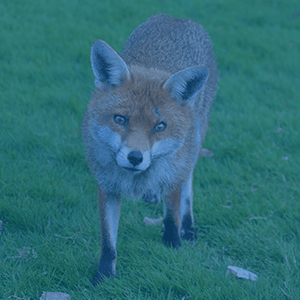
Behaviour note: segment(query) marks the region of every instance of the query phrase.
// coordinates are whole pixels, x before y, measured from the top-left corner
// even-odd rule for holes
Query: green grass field
[[[300,6],[298,0],[280,1],[236,1],[232,0],[192,1],[116,1],[0,0],[0,219],[3,223],[0,230],[0,299],[39,299],[44,291],[69,293],[73,299],[300,299],[300,58]],[[156,218],[162,216],[162,206],[141,202],[123,201],[117,245],[118,255],[117,277],[93,288],[89,282],[95,276],[100,252],[100,233],[97,203],[97,184],[88,167],[81,138],[81,124],[93,86],[93,76],[89,61],[91,44],[98,38],[105,40],[119,52],[131,32],[148,17],[161,12],[177,17],[192,19],[201,24],[209,33],[213,42],[220,75],[219,88],[211,113],[211,120],[204,146],[214,152],[214,157],[200,159],[194,175],[194,215],[198,238],[194,246],[184,242],[181,251],[165,248],[162,243],[161,226],[148,227],[142,222],[145,216]],[[257,282],[225,275],[228,264],[243,268],[258,275]]]

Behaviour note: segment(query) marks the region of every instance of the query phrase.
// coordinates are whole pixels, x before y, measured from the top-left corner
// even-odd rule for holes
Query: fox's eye
[[[125,117],[120,115],[114,115],[113,119],[114,119],[115,122],[120,125],[127,125],[128,121],[129,120]]]
[[[156,124],[153,129],[153,132],[160,132],[165,130],[167,126],[168,125],[164,122],[159,122],[161,123]]]

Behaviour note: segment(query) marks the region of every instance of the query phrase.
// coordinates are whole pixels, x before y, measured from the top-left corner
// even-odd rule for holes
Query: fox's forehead
[[[114,106],[113,110],[125,116],[139,117],[143,117],[148,116],[153,118],[157,118],[164,117],[166,109],[164,104],[158,101],[155,101],[149,97],[148,99],[142,99],[137,97],[135,98],[131,98],[126,100],[125,102],[125,98],[119,105]]]
[[[162,115],[165,109],[169,107],[174,105],[173,101],[167,91],[163,90],[162,84],[155,82],[140,80],[142,81],[129,82],[118,88],[116,88],[116,93],[113,97],[115,102],[114,109],[118,109],[123,111],[127,111],[128,114],[141,113],[147,112],[158,117]]]

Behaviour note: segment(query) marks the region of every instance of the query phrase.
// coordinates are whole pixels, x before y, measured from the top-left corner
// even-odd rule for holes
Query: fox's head
[[[165,73],[165,71],[136,65],[127,65],[123,59],[104,41],[96,40],[92,46],[91,57],[91,62],[95,80],[96,91],[93,96],[88,109],[89,114],[88,127],[91,136],[99,147],[99,159],[104,164],[113,162],[126,172],[134,174],[140,174],[158,161],[162,164],[161,158],[165,159],[178,151],[189,136],[189,128],[191,128],[191,121],[189,115],[193,107],[194,100],[203,87],[208,77],[208,69],[202,66],[189,67],[174,74]]]

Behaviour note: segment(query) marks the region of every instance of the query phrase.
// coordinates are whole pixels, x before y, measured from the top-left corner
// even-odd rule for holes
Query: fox
[[[89,101],[82,125],[82,129],[87,158],[90,168],[98,182],[98,203],[100,219],[101,251],[97,273],[91,284],[95,285],[116,274],[117,251],[116,246],[122,196],[128,199],[150,201],[154,200],[163,202],[163,244],[175,248],[181,248],[181,239],[193,242],[195,238],[195,232],[193,212],[193,172],[200,156],[211,156],[212,152],[202,147],[209,123],[211,105],[216,94],[218,73],[211,40],[202,26],[191,20],[174,18],[163,13],[149,18],[132,32],[126,42],[120,55],[102,39],[94,41],[91,51],[91,65],[95,80],[95,89]]]

